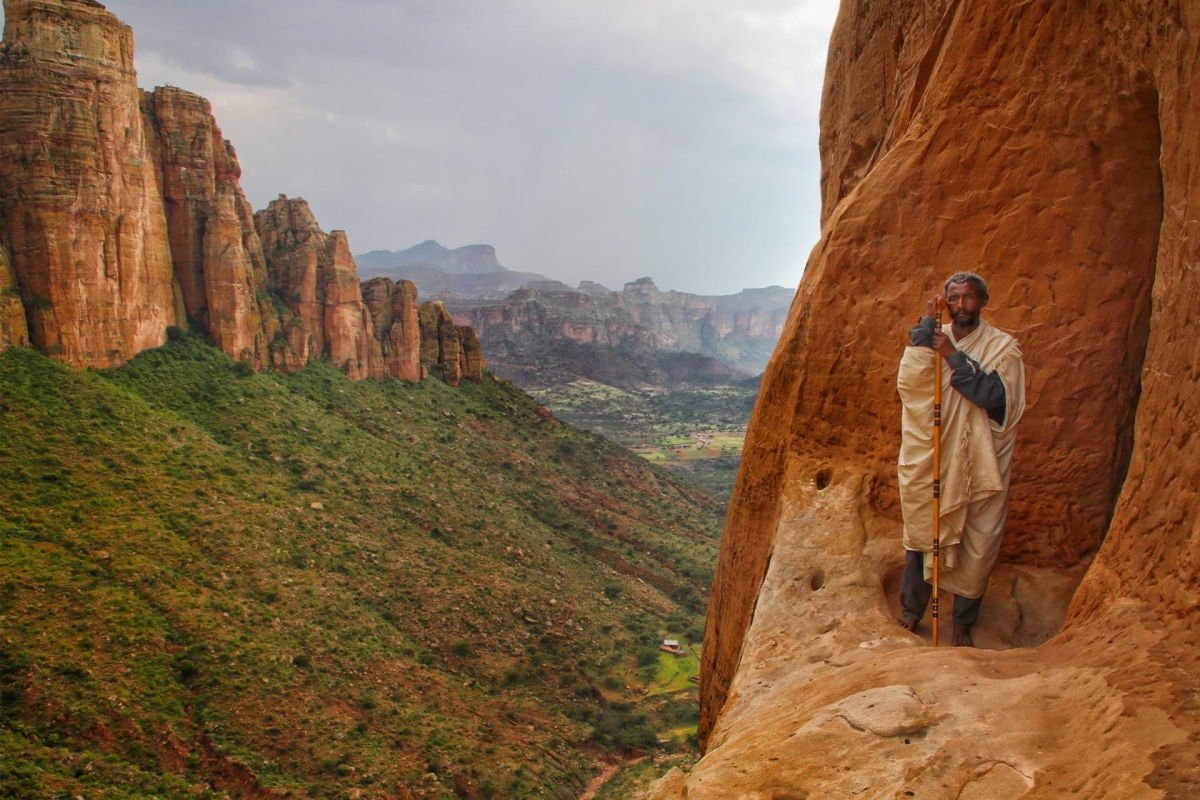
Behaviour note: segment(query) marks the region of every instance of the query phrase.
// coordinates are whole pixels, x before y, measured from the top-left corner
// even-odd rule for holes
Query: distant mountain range
[[[658,289],[651,278],[638,279],[617,292],[593,281],[584,281],[576,288],[536,273],[510,271],[500,264],[491,245],[472,245],[452,250],[430,240],[403,251],[375,251],[354,257],[361,275],[413,281],[421,294],[442,301],[458,323],[472,326],[479,335],[490,368],[523,386],[536,388],[581,376],[621,387],[684,384],[711,385],[735,382],[764,370],[785,322],[795,290],[777,286],[747,289],[735,295],[707,296]]]
[[[451,250],[431,239],[402,251],[378,250],[355,256],[355,261],[364,280],[376,276],[389,278],[394,281],[409,280],[415,284],[420,296],[440,299],[448,294],[475,299],[499,299],[530,283],[557,282],[537,273],[510,271],[498,262],[494,247],[487,245],[470,245]]]

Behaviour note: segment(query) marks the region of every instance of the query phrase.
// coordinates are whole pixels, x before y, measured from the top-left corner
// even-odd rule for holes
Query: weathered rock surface
[[[420,352],[421,334],[418,316],[416,287],[409,281],[393,282],[385,278],[374,278],[362,284],[363,300],[370,313],[374,329],[380,342],[385,371],[391,377],[411,381],[421,380]]]
[[[1200,521],[1200,440],[1193,434],[1200,409],[1199,253],[1194,208],[1200,207],[1200,145],[1189,135],[1200,108],[1188,89],[1200,75],[1200,29],[1190,6],[1141,3],[864,2],[845,0],[832,41],[822,114],[824,226],[758,399],[729,512],[710,605],[701,684],[701,736],[708,753],[690,775],[670,775],[652,797],[725,797],[1192,797],[1200,761]],[[1032,637],[1011,622],[1056,604],[1038,592],[1070,593],[1059,573],[1003,584],[1014,570],[1087,570],[1059,634],[1033,650],[933,650],[894,624],[889,599],[901,556],[894,472],[900,416],[893,383],[905,333],[946,275],[962,267],[981,270],[993,284],[990,318],[1023,341],[1031,401],[1021,426],[1003,567],[994,574],[979,642],[991,648],[1038,644],[1054,621],[1041,618]]]
[[[165,328],[177,322],[172,265],[164,216],[143,124],[133,65],[133,41],[131,29],[91,0],[6,0],[4,40],[0,55],[0,241],[9,251],[25,309],[30,342],[62,360],[81,366],[114,367],[141,350],[165,342]]]
[[[594,283],[581,284],[579,291],[549,284],[534,284],[512,293],[501,302],[478,302],[463,298],[445,298],[446,306],[460,321],[474,328],[484,342],[489,360],[501,371],[506,364],[514,370],[530,366],[541,367],[542,352],[560,343],[608,348],[698,353],[717,360],[746,374],[758,374],[781,333],[793,293],[778,287],[747,290],[731,296],[703,296],[680,292],[660,292],[649,278],[626,284],[622,292],[611,292]]]
[[[239,185],[241,169],[232,145],[224,139],[205,98],[170,86],[140,94],[135,80],[132,31],[92,0],[6,0],[4,41],[0,46],[0,347],[33,345],[75,366],[116,366],[141,350],[164,343],[168,326],[192,324],[206,331],[220,350],[259,369],[295,370],[318,358],[327,358],[352,377],[420,379],[416,288],[407,283],[390,295],[387,327],[376,335],[344,231],[323,232],[304,200],[281,198],[255,216]],[[484,367],[476,338],[452,326],[440,334],[454,354],[448,375],[478,380]],[[461,265],[502,270],[488,246],[446,252]]]
[[[29,347],[29,339],[24,307],[21,301],[19,288],[7,249],[0,245],[0,351],[12,346],[21,347]]]
[[[270,365],[267,345],[278,326],[268,298],[260,305],[258,298],[266,295],[268,280],[262,247],[253,223],[253,212],[239,185],[241,169],[231,144],[223,138],[206,99],[174,87],[160,87],[142,97],[162,192],[176,280],[180,286],[187,318],[207,330],[217,348],[260,369]]]
[[[307,203],[301,198],[290,199],[282,195],[265,209],[256,213],[255,221],[267,260],[270,279],[299,321],[292,327],[303,332],[292,334],[304,340],[297,352],[306,352],[309,358],[324,355],[354,379],[384,377],[383,359],[379,343],[375,338],[370,314],[364,304],[355,266],[343,230],[327,234],[321,230]]]
[[[458,386],[464,378],[479,383],[486,365],[481,346],[473,328],[457,325],[441,303],[436,301],[422,304],[418,310],[419,323],[421,335],[420,358],[422,378],[435,371],[440,372],[442,379],[451,386]]]

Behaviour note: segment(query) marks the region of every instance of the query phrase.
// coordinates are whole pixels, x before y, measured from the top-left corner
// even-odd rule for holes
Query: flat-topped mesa
[[[133,64],[133,32],[97,3],[80,0],[6,0],[4,38],[0,53],[0,246],[8,250],[25,311],[30,343],[57,358],[78,366],[114,367],[141,350],[163,344],[167,326],[183,323],[177,312],[165,218],[143,124]]]
[[[375,338],[371,316],[364,303],[356,269],[343,230],[327,234],[318,225],[306,200],[281,196],[255,215],[255,224],[261,240],[271,283],[295,317],[285,324],[284,337],[289,347],[300,357],[298,367],[314,358],[325,356],[352,378],[384,377],[384,364],[380,344]],[[297,365],[281,364],[285,368]]]
[[[241,169],[231,143],[223,138],[205,98],[175,87],[160,87],[143,95],[142,101],[163,197],[175,274],[188,320],[206,330],[217,347],[229,355],[262,370],[271,365],[268,343],[281,328],[267,294],[266,262],[253,219],[253,212],[239,185]]]

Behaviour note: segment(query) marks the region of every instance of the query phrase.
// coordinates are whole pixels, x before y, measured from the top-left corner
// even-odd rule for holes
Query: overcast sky
[[[714,294],[773,284],[795,287],[819,230],[818,112],[827,44],[838,0],[104,0],[106,7],[133,28],[139,84],[145,88],[168,83],[208,97],[224,134],[237,147],[246,195],[256,210],[281,193],[307,198],[324,230],[346,229],[353,252],[400,250],[431,238],[450,248],[477,243],[492,244],[508,269],[538,272],[572,284],[587,278],[614,288],[648,274],[660,288]]]

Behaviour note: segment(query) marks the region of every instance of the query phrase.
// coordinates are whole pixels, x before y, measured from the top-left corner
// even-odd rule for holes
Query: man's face
[[[950,283],[946,290],[946,307],[955,325],[961,329],[971,329],[978,325],[981,310],[986,304],[986,298],[982,297],[973,281],[967,281],[962,283]]]

